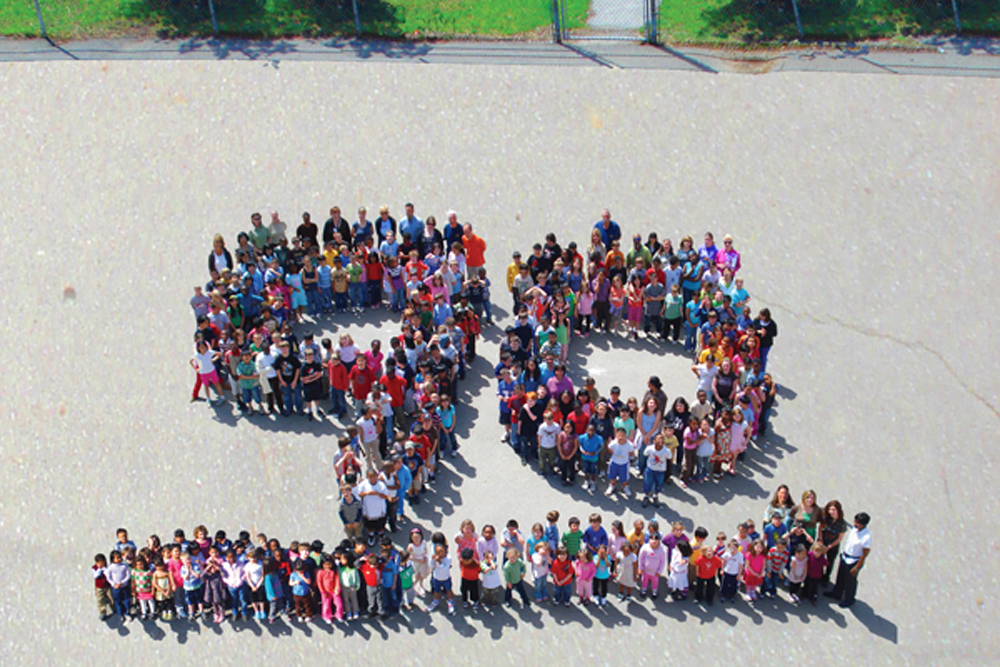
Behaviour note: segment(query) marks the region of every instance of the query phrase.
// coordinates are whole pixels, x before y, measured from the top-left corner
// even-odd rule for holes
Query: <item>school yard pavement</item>
[[[444,659],[501,663],[579,660],[741,659],[902,664],[984,662],[998,655],[996,540],[998,384],[992,357],[1000,342],[992,320],[998,306],[995,214],[1000,208],[999,136],[994,129],[1000,83],[989,79],[785,73],[762,77],[584,68],[388,65],[373,61],[364,67],[328,62],[43,62],[2,66],[0,241],[5,251],[0,329],[7,341],[5,390],[0,394],[0,527],[5,540],[0,562],[9,582],[0,602],[0,653],[5,663],[191,663],[206,655],[225,662],[336,659],[433,663]],[[495,302],[506,312],[502,275],[512,249],[526,250],[547,231],[583,243],[602,208],[609,207],[626,234],[733,234],[755,308],[769,305],[781,330],[770,363],[782,390],[767,450],[750,452],[747,476],[684,492],[672,487],[660,518],[730,532],[748,516],[760,521],[766,500],[780,482],[871,514],[874,546],[854,607],[718,604],[709,610],[663,601],[592,610],[501,611],[494,618],[435,614],[334,630],[151,625],[110,628],[97,622],[89,569],[94,553],[108,550],[120,524],[138,540],[198,524],[334,542],[340,536],[330,462],[338,429],[295,420],[237,419],[231,410],[189,403],[192,318],[187,301],[203,274],[211,236],[221,231],[231,243],[252,212],[277,210],[292,224],[305,209],[321,221],[328,207],[389,204],[395,214],[409,199],[422,217],[455,208],[486,240]],[[420,526],[454,535],[463,517],[502,526],[512,516],[526,529],[547,511],[632,520],[641,508],[547,483],[520,464],[501,439],[487,361],[496,357],[498,329],[492,328],[466,385],[459,430],[464,453],[415,515]],[[640,397],[648,374],[659,374],[669,397],[694,395],[689,363],[673,349],[594,336],[572,351],[573,372]],[[349,330],[361,344],[393,334],[391,324],[372,315],[361,322],[323,323],[323,336]]]

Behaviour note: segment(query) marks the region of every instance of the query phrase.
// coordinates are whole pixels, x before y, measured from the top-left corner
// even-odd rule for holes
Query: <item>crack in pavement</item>
[[[935,357],[961,387],[991,412],[1000,421],[1000,410],[983,395],[962,378],[942,354],[921,341],[906,340],[895,335],[842,320],[834,316],[820,317],[807,313],[798,312],[777,303],[771,302],[775,306],[796,317],[809,320],[820,325],[835,325],[864,336],[892,342],[911,350],[921,351]]]

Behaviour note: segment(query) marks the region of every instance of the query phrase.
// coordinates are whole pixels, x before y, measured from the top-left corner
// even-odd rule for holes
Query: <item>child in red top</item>
[[[809,599],[814,606],[817,604],[820,587],[821,582],[828,564],[828,560],[826,556],[827,548],[820,540],[816,540],[809,552],[808,557],[807,575],[804,596]]]
[[[368,304],[370,308],[378,308],[382,298],[382,291],[383,269],[380,258],[377,252],[373,250],[369,250],[366,255],[366,275],[369,292]]]
[[[360,571],[366,587],[366,593],[369,609],[369,616],[374,617],[378,615],[380,610],[381,592],[380,579],[381,581],[381,570],[378,564],[378,558],[376,554],[372,553],[362,563],[360,567]]]
[[[331,356],[328,366],[328,370],[331,392],[331,397],[333,413],[339,418],[343,419],[346,416],[348,408],[345,396],[350,387],[349,369],[341,362],[339,351],[334,351]]]
[[[92,567],[94,575],[97,604],[99,613],[100,620],[103,621],[115,614],[114,609],[111,591],[111,587],[105,575],[105,570],[107,567],[107,560],[104,554],[97,554],[95,557],[95,563]]]
[[[478,608],[480,594],[479,587],[479,578],[481,570],[479,561],[475,557],[475,552],[472,548],[466,547],[460,553],[461,589],[461,594],[463,602],[463,607],[469,608],[471,599],[471,606],[473,610]]]
[[[573,563],[569,558],[569,550],[564,546],[560,546],[556,552],[557,556],[550,566],[550,571],[553,577],[554,589],[554,602],[557,606],[561,600],[565,606],[570,606],[570,601],[572,593],[572,587],[574,575]]]
[[[695,592],[695,601],[700,602],[704,599],[709,606],[713,604],[716,587],[716,576],[722,566],[722,561],[715,553],[711,546],[702,546],[702,556],[698,560],[696,565],[697,575],[697,582]]]

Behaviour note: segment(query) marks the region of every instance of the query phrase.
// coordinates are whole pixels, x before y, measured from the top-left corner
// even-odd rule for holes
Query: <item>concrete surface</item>
[[[619,69],[662,69],[713,73],[826,72],[988,77],[1000,77],[1000,47],[995,40],[968,38],[930,38],[921,43],[922,51],[902,51],[882,49],[869,45],[832,45],[816,44],[783,50],[749,51],[681,46],[649,46],[630,41],[573,41],[561,45],[544,42],[389,42],[335,38],[323,40],[297,39],[266,41],[215,39],[159,40],[106,39],[51,44],[44,40],[0,40],[0,61],[21,62],[81,60],[174,60],[195,61],[218,60],[255,60],[276,64],[292,61],[412,63],[458,65],[586,66]]]
[[[283,62],[63,62],[8,64],[0,69],[0,150],[8,162],[0,174],[0,247],[5,248],[0,332],[7,342],[5,388],[0,395],[0,530],[6,539],[0,562],[9,579],[0,603],[0,659],[6,664],[219,662],[357,661],[534,663],[549,660],[683,659],[898,664],[993,662],[997,655],[997,405],[996,253],[1000,184],[995,126],[1000,87],[992,80],[783,73],[765,77],[587,69],[389,66]],[[488,240],[489,271],[498,283],[513,248],[524,250],[546,230],[583,242],[602,207],[609,207],[626,232],[734,234],[755,306],[770,305],[781,332],[771,362],[782,392],[768,450],[751,453],[747,477],[685,492],[673,489],[661,517],[729,532],[748,515],[756,519],[779,482],[871,513],[874,548],[854,609],[739,604],[702,611],[689,604],[631,605],[628,615],[582,611],[500,614],[493,620],[435,615],[344,631],[150,626],[107,627],[97,622],[89,570],[93,553],[108,550],[121,524],[138,540],[180,526],[260,530],[289,539],[339,537],[329,465],[336,428],[295,422],[251,422],[188,400],[192,284],[201,283],[212,234],[233,238],[253,211],[279,210],[290,223],[305,209],[321,220],[327,207],[389,204],[395,213],[409,199],[423,217],[455,208]],[[501,525],[511,516],[527,527],[555,507],[566,517],[596,510],[630,521],[640,508],[548,484],[520,466],[499,439],[492,386],[477,376],[464,386],[472,404],[462,412],[463,459],[418,513],[420,525],[454,534],[462,517]],[[573,351],[574,377],[586,370],[632,396],[655,371],[671,398],[695,392],[687,361],[670,350],[596,337]],[[363,344],[394,329],[372,317],[362,323],[323,323],[324,336],[351,330]],[[482,348],[487,360],[496,356],[496,329]]]

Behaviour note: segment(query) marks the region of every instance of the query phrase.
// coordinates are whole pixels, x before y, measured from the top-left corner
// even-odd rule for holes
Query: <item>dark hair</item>
[[[866,527],[870,522],[870,516],[865,512],[861,512],[856,514],[854,518],[855,522],[860,523]]]
[[[707,539],[709,534],[707,529],[700,526],[695,529],[694,534],[695,537],[702,540]]]
[[[843,508],[839,500],[830,500],[825,504],[823,511],[823,523],[829,525],[832,521],[829,513],[830,507],[835,507],[838,511],[838,521],[844,521],[845,519]]]
[[[460,555],[463,560],[469,560],[473,558],[474,554],[473,549],[467,547],[462,550]]]
[[[677,548],[681,555],[688,558],[692,555],[692,548],[688,542],[680,542],[677,544]]]

